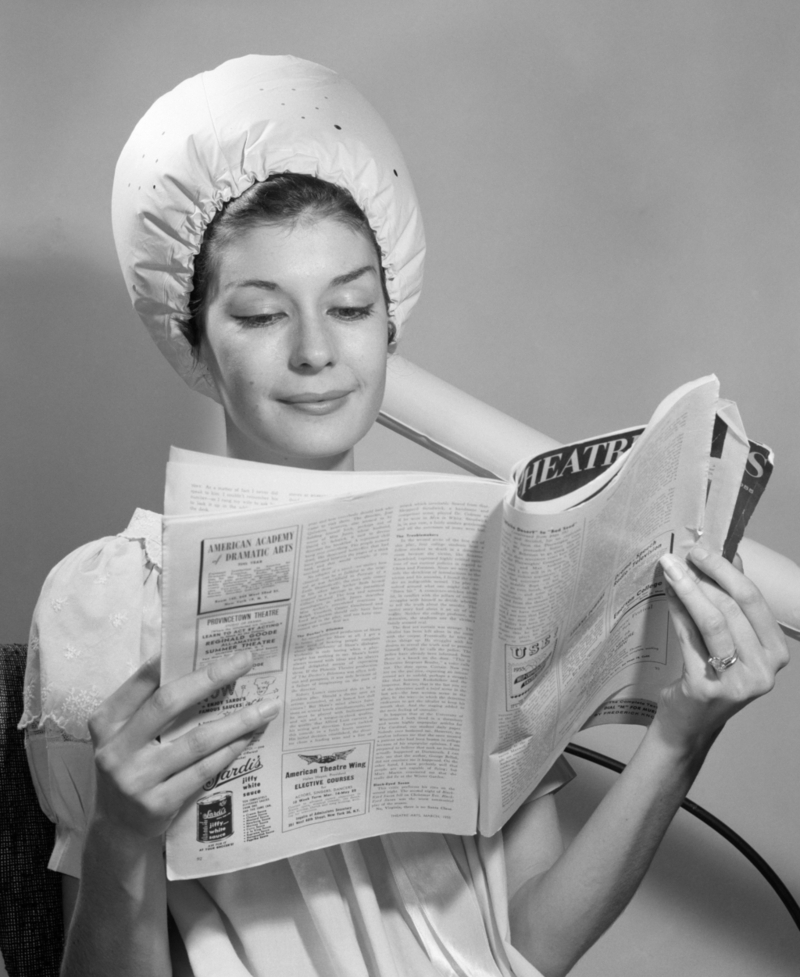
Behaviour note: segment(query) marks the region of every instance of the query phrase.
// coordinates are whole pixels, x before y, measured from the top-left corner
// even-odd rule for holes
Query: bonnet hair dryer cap
[[[313,175],[347,189],[365,213],[380,247],[390,302],[389,312],[399,334],[420,293],[425,247],[423,226],[414,189],[398,146],[382,119],[356,89],[330,69],[295,57],[247,55],[191,78],[157,100],[135,127],[117,162],[112,195],[112,224],[119,261],[132,303],[165,357],[190,386],[217,400],[216,392],[206,372],[197,365],[180,326],[187,316],[194,262],[208,224],[225,203],[274,173],[291,172]]]

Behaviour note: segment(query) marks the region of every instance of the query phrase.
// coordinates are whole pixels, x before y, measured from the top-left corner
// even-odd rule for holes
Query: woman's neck
[[[226,424],[226,455],[231,458],[262,463],[322,471],[354,471],[354,449],[352,448],[338,455],[308,458],[281,454],[256,441],[247,438],[233,425]]]

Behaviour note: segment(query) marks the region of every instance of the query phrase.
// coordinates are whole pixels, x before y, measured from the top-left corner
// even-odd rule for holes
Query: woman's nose
[[[332,364],[335,358],[335,343],[328,324],[322,315],[315,312],[310,312],[299,315],[294,333],[291,365],[297,369],[309,369],[318,370]]]

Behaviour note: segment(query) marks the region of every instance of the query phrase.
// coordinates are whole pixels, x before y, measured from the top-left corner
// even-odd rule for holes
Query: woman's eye
[[[359,307],[343,306],[345,307],[336,307],[330,310],[330,314],[341,320],[348,321],[355,321],[369,317],[373,313],[374,303],[368,305]]]
[[[275,313],[265,313],[254,315],[233,315],[234,320],[244,328],[255,328],[267,326],[272,324],[279,320],[285,313],[280,312]]]

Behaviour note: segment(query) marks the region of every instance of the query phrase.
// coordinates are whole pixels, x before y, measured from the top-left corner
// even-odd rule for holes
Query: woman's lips
[[[352,391],[335,389],[318,393],[303,393],[280,398],[279,401],[290,407],[303,413],[316,414],[326,414],[337,410],[343,406]]]

